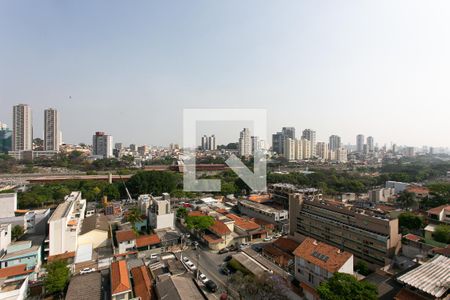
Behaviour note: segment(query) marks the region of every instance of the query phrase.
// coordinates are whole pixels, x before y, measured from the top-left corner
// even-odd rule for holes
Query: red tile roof
[[[437,215],[441,213],[443,209],[449,209],[450,211],[450,205],[442,205],[431,209],[427,211],[427,213]]]
[[[14,266],[0,269],[0,278],[14,277],[28,274],[33,272],[33,270],[26,270],[26,264],[22,264]]]
[[[210,234],[205,234],[202,238],[210,244],[216,244],[220,243],[224,241],[222,238],[219,238],[214,235]]]
[[[161,243],[161,241],[157,234],[154,234],[150,235],[142,235],[137,237],[136,242],[136,246],[138,247],[142,247],[146,246],[155,245]]]
[[[260,229],[260,226],[256,223],[252,221],[245,219],[233,214],[227,214],[226,217],[235,221],[235,226],[236,226],[246,231],[250,231]]]
[[[151,275],[149,269],[145,266],[142,266],[131,269],[131,273],[133,278],[135,296],[141,298],[141,300],[148,300],[152,299],[152,280]]]
[[[344,251],[341,251],[337,248],[322,242],[318,242],[311,238],[306,238],[294,252],[294,255],[303,259],[332,273],[338,272],[341,267],[350,259],[352,258],[352,254]],[[315,256],[316,254],[323,255],[329,258],[325,260],[319,258]]]
[[[131,290],[131,285],[128,272],[126,261],[122,260],[121,261],[113,262],[111,265],[111,294],[114,295],[129,291]]]
[[[137,237],[136,233],[134,231],[130,230],[124,230],[120,231],[117,231],[116,234],[116,238],[117,242],[122,243],[120,242],[135,240]]]
[[[216,212],[220,214],[226,214],[228,211],[226,209],[220,208],[221,209],[216,209]]]
[[[300,243],[290,239],[281,237],[282,238],[280,238],[273,242],[273,245],[282,250],[288,253],[292,254],[299,245]]]
[[[209,228],[209,230],[220,236],[223,236],[231,233],[230,229],[222,222],[217,220],[215,220],[213,225]]]
[[[422,238],[419,236],[412,234],[406,234],[404,237],[404,238],[412,241],[419,242]]]
[[[195,216],[205,216],[205,214],[203,212],[199,211],[192,211],[188,213],[188,216],[194,217]]]
[[[66,252],[61,254],[50,256],[48,258],[48,262],[50,262],[58,260],[63,260],[71,258],[74,258],[76,254],[76,252]]]

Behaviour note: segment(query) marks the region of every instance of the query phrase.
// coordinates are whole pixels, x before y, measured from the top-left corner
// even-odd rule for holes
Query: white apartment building
[[[32,113],[31,109],[28,105],[24,104],[20,104],[13,107],[13,129],[12,146],[12,150],[15,151],[32,150],[33,145],[32,142],[33,137],[32,118]]]
[[[364,149],[365,142],[365,138],[364,135],[360,134],[358,136],[357,134],[356,140],[356,144],[357,152],[359,153],[363,153]]]
[[[244,128],[240,133],[239,144],[239,155],[241,156],[248,157],[252,155],[252,142],[251,138],[250,131],[248,128]]]
[[[0,256],[4,256],[2,255],[6,252],[7,248],[11,243],[11,224],[0,224]]]
[[[67,252],[72,252],[77,250],[78,244],[78,235],[81,230],[81,226],[85,215],[86,205],[86,200],[82,198],[81,192],[76,191],[65,197],[65,201],[58,206],[48,221],[49,227],[49,257]]]
[[[347,149],[343,148],[341,148],[336,151],[336,161],[339,163],[346,163],[348,160],[348,153]]]
[[[308,158],[317,156],[316,155],[316,131],[309,129],[305,129],[303,132],[302,137],[310,142],[309,146],[309,150],[310,156]]]
[[[298,160],[304,160],[309,159],[312,157],[311,152],[311,142],[308,140],[304,138],[299,139],[285,138],[284,143],[284,149],[283,156],[287,159],[291,161]]]
[[[113,140],[112,136],[108,135],[107,135],[103,132],[96,132],[93,136],[93,155],[96,156],[102,156],[105,158],[109,158],[113,156]]]
[[[52,108],[44,110],[44,151],[58,151],[61,144],[61,134],[59,124],[59,116],[58,111]]]
[[[3,218],[8,218],[15,217],[15,212],[17,209],[17,193],[2,193],[4,194],[0,194],[0,208],[1,206],[0,213],[0,219]]]
[[[148,218],[150,227],[156,230],[164,229],[169,228],[174,228],[175,215],[171,209],[170,198],[170,194],[164,193],[162,197],[152,197],[148,211]]]

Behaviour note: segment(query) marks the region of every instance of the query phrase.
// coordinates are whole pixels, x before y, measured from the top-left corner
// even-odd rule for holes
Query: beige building
[[[339,202],[321,201],[304,199],[301,194],[291,194],[289,203],[290,227],[290,236],[296,240],[302,241],[307,237],[313,238],[354,254],[358,258],[362,259],[373,265],[384,266],[389,263],[391,258],[398,253],[401,247],[401,234],[399,234],[398,219],[390,219],[370,211],[366,211],[347,206]]]
[[[78,244],[79,246],[88,244],[92,245],[93,250],[94,249],[108,246],[110,243],[109,235],[110,229],[107,217],[102,214],[97,214],[88,217],[84,219],[78,239]]]
[[[20,104],[13,107],[13,126],[12,149],[14,151],[23,151],[32,150],[33,146],[32,140],[33,140],[32,114],[31,107],[25,104]]]

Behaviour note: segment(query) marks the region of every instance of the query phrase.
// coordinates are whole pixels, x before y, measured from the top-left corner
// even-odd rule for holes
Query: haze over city
[[[212,2],[208,1],[134,2],[70,1],[1,1],[0,9],[0,121],[12,126],[12,106],[21,103],[29,104],[33,110],[34,136],[43,136],[43,110],[51,106],[60,112],[63,141],[68,143],[91,142],[94,131],[106,131],[118,142],[157,145],[182,142],[182,112],[184,108],[266,108],[268,112],[268,134],[274,133],[284,126],[294,126],[299,131],[309,127],[317,131],[317,140],[326,141],[331,134],[341,135],[343,143],[354,143],[358,133],[374,136],[380,146],[394,142],[400,145],[421,146],[449,146],[450,126],[448,119],[450,90],[448,84],[450,64],[450,2],[434,1],[432,5],[419,1],[336,2],[318,1],[290,1],[282,2],[240,1]],[[238,127],[217,126],[203,132],[216,135],[219,143],[237,142],[239,135]]]

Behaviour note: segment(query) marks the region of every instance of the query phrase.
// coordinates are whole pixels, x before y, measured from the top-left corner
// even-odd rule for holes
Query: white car
[[[151,258],[153,260],[158,258],[158,255],[156,254],[151,254],[150,256],[150,260]]]
[[[190,269],[189,270],[193,271],[197,270],[197,268],[189,259],[186,263],[185,261],[186,266]]]
[[[273,239],[271,237],[267,237],[263,239],[264,240],[262,241],[269,242]]]
[[[90,273],[95,272],[95,268],[85,268],[81,270],[80,271],[80,275],[86,274]]]
[[[183,256],[183,261],[186,262],[190,261],[189,260],[189,258],[185,256],[184,258]]]
[[[199,277],[200,281],[204,284],[208,281],[210,280],[202,273],[200,273]]]

